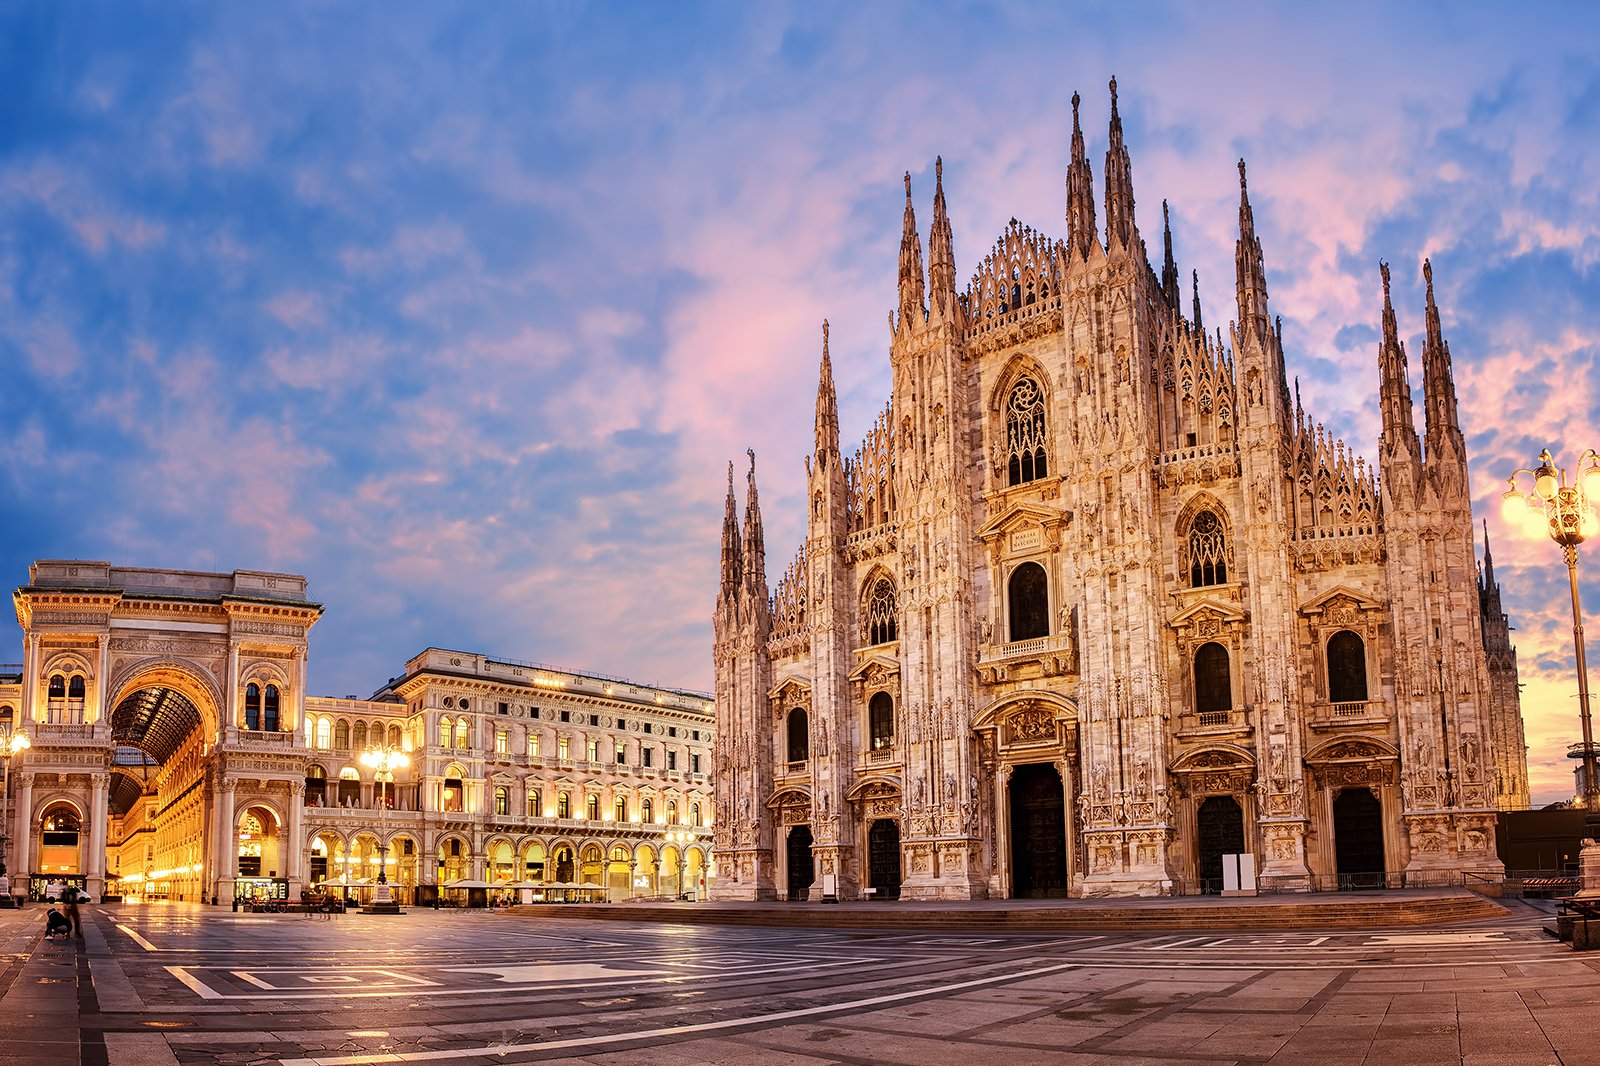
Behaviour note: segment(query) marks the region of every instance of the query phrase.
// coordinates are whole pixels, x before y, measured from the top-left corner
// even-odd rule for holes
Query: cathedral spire
[[[734,467],[730,460],[728,471],[728,484],[721,547],[721,585],[719,599],[726,601],[736,598],[742,584],[742,555],[737,504],[734,488]]]
[[[901,326],[915,319],[920,321],[923,312],[925,289],[921,247],[912,201],[910,173],[906,172],[904,179],[906,197],[904,211],[904,222],[899,264],[899,306]]]
[[[1201,302],[1198,285],[1198,271],[1194,269],[1192,273],[1193,293],[1193,324],[1196,334],[1204,335]]]
[[[1407,359],[1403,343],[1399,340],[1397,322],[1390,291],[1390,271],[1387,263],[1380,262],[1384,299],[1382,318],[1383,338],[1380,347],[1380,403],[1382,411],[1382,426],[1380,446],[1385,456],[1392,456],[1398,448],[1403,448],[1415,463],[1420,459],[1407,368]]]
[[[744,530],[743,559],[744,588],[758,609],[764,609],[768,601],[768,590],[765,573],[764,532],[759,504],[755,472],[755,454],[752,448],[746,450],[751,465],[747,477],[747,499]]]
[[[1460,438],[1452,364],[1448,344],[1443,338],[1438,309],[1434,298],[1433,275],[1430,261],[1425,258],[1423,268],[1426,284],[1426,326],[1423,355],[1424,367],[1424,406],[1429,458],[1437,452],[1445,434]]]
[[[1176,312],[1180,306],[1179,276],[1175,262],[1168,204],[1165,198],[1162,202],[1163,232],[1163,245],[1164,253],[1161,286],[1168,306]]]
[[[1254,229],[1253,213],[1248,194],[1245,160],[1241,158],[1238,163],[1240,183],[1239,234],[1236,246],[1236,276],[1238,320],[1241,330],[1252,329],[1258,338],[1264,340],[1268,332],[1267,291],[1261,245]]]
[[[946,319],[954,318],[957,306],[955,266],[953,256],[952,233],[942,183],[942,157],[936,157],[936,184],[934,200],[934,212],[929,245],[929,276],[931,315]]]
[[[829,351],[829,323],[825,318],[822,328],[822,352],[815,418],[815,454],[819,464],[825,464],[829,457],[836,456],[839,449],[839,420],[836,395]]]
[[[1107,230],[1106,243],[1108,251],[1118,247],[1131,248],[1138,237],[1134,219],[1134,200],[1132,187],[1130,158],[1124,143],[1122,124],[1118,110],[1116,79],[1110,79],[1111,113],[1109,128],[1109,142],[1105,165]]]
[[[1087,159],[1079,115],[1080,97],[1076,92],[1072,95],[1073,129],[1071,144],[1072,157],[1068,172],[1067,189],[1067,224],[1069,253],[1080,259],[1086,259],[1098,238],[1092,186],[1092,173]]]
[[[1484,519],[1482,524],[1484,543],[1483,566],[1483,585],[1485,589],[1492,590],[1498,599],[1498,588],[1495,582],[1487,521]]]

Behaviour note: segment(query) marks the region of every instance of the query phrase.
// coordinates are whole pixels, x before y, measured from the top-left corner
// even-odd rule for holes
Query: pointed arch
[[[893,642],[899,638],[897,629],[899,608],[898,587],[889,571],[881,566],[873,566],[869,572],[861,588],[861,598],[862,638],[865,646],[874,646]]]
[[[1175,527],[1179,558],[1178,572],[1184,584],[1192,588],[1226,584],[1235,579],[1233,560],[1234,538],[1228,511],[1218,499],[1209,492],[1195,493],[1180,512]]]

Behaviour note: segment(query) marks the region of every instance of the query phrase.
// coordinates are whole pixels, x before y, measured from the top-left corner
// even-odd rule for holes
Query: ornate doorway
[[[882,899],[895,899],[899,898],[902,875],[901,864],[900,833],[898,823],[889,819],[879,819],[872,822],[868,834],[869,886],[875,890],[874,897]]]
[[[1210,796],[1202,803],[1197,812],[1197,870],[1202,894],[1219,894],[1223,887],[1223,855],[1243,853],[1244,846],[1243,810],[1233,796]]]
[[[1054,765],[1044,763],[1015,766],[1008,786],[1011,821],[1010,850],[1013,898],[1061,898],[1067,896],[1066,855],[1066,827],[1062,777]]]
[[[1336,868],[1339,889],[1383,888],[1385,884],[1385,860],[1381,803],[1368,788],[1346,788],[1339,792],[1333,803]]]
[[[808,825],[797,825],[790,830],[787,839],[787,900],[792,901],[805,901],[814,880],[814,865],[812,855],[813,834]]]

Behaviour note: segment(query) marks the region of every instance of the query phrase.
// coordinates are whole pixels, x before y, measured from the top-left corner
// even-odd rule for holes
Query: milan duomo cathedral
[[[1323,431],[1290,389],[1241,161],[1235,322],[1208,334],[1197,293],[1186,313],[1168,227],[1158,276],[1135,223],[1132,178],[1113,82],[1101,236],[1075,96],[1064,242],[1013,221],[959,289],[941,170],[937,167],[926,270],[908,179],[891,340],[892,396],[853,455],[844,454],[824,323],[806,539],[769,594],[753,452],[742,524],[730,473],[715,618],[717,895],[724,899],[1005,898],[1216,891],[1251,858],[1262,890],[1320,890],[1497,879],[1495,810],[1529,805],[1515,656],[1488,552],[1477,567],[1464,440],[1428,262],[1420,435],[1386,265],[1377,364],[1382,430],[1374,466]]]

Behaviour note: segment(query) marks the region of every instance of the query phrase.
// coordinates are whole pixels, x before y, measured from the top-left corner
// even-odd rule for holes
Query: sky
[[[930,221],[934,156],[942,154],[959,275],[968,276],[1012,216],[1061,237],[1073,91],[1080,91],[1097,195],[1102,195],[1109,77],[1117,76],[1142,233],[1158,256],[1161,199],[1170,201],[1179,269],[1198,269],[1208,325],[1231,318],[1238,158],[1245,156],[1272,301],[1307,411],[1369,458],[1375,455],[1380,258],[1393,264],[1397,308],[1419,390],[1423,256],[1431,257],[1469,445],[1475,511],[1486,518],[1519,652],[1536,800],[1571,795],[1565,744],[1578,738],[1571,621],[1558,548],[1500,515],[1503,480],[1548,445],[1567,464],[1599,441],[1595,376],[1600,358],[1600,15],[1592,5],[1414,4],[419,4],[29,4],[0,1],[0,565],[21,585],[34,558],[105,558],[121,565],[304,572],[326,612],[312,640],[312,692],[367,695],[429,644],[703,690],[711,687],[710,628],[727,460],[756,449],[773,581],[804,533],[803,482],[823,318],[829,319],[845,438],[858,440],[889,395],[887,311],[893,306],[904,172],[911,172],[921,224]],[[1589,546],[1583,595],[1600,610],[1600,559]]]

